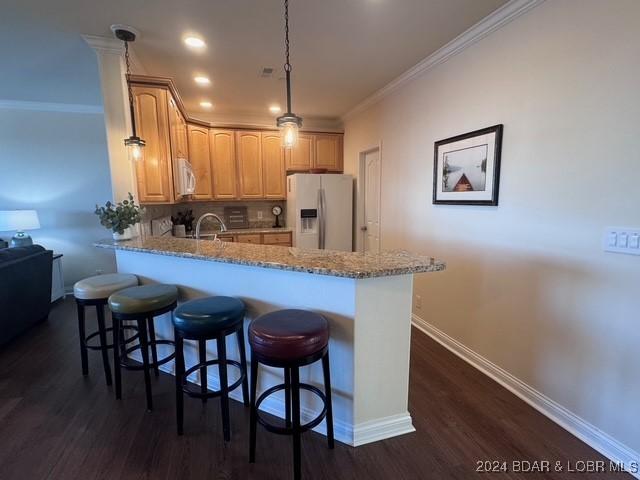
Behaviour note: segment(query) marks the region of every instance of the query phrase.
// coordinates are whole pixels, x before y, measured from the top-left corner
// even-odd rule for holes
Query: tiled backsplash
[[[286,202],[275,200],[273,201],[250,201],[220,202],[198,202],[184,203],[172,205],[149,205],[145,206],[145,214],[142,222],[150,222],[152,219],[169,215],[176,217],[178,212],[192,210],[196,221],[203,213],[215,213],[224,219],[224,206],[246,206],[249,218],[249,228],[267,228],[272,226],[275,222],[275,218],[271,212],[273,206],[278,205],[284,210],[280,218],[280,225],[285,226],[285,216]],[[262,218],[258,218],[261,212]]]

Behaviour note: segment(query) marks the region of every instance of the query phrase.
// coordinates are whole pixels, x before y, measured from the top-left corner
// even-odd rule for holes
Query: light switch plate
[[[640,255],[640,229],[636,229],[623,227],[606,227],[603,238],[603,249],[608,252],[635,255]]]

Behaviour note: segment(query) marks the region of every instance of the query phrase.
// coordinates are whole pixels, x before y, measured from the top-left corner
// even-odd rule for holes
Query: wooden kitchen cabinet
[[[343,143],[341,134],[315,134],[315,145],[314,168],[325,168],[331,172],[343,172]]]
[[[281,143],[280,135],[276,132],[262,132],[261,137],[263,177],[263,188],[264,198],[269,199],[286,199],[286,189],[285,184],[286,180],[285,161],[285,153]]]
[[[260,244],[262,243],[260,234],[237,234],[236,236],[235,234],[236,242],[239,243],[243,243]]]
[[[178,158],[188,158],[189,154],[187,124],[174,99],[170,93],[168,95],[168,108],[170,135],[171,143],[172,157],[174,160]]]
[[[213,198],[222,200],[225,199],[236,199],[238,196],[237,179],[237,168],[235,146],[235,132],[232,130],[210,129],[209,134],[209,140],[213,182]]]
[[[200,200],[213,198],[212,167],[209,140],[209,128],[188,124],[188,136],[189,160],[193,169],[196,179],[196,187],[192,198]]]
[[[244,199],[260,199],[264,198],[262,158],[261,137],[261,132],[257,131],[240,131],[236,133],[236,153],[238,173],[239,198]]]
[[[283,233],[263,233],[262,244],[285,246],[292,246],[292,232],[285,232]]]
[[[167,99],[168,91],[163,88],[133,86],[132,91],[134,97],[136,124],[138,136],[146,142],[143,159],[137,162],[135,166],[138,190],[138,202],[143,203],[172,203],[174,199],[174,194]]]
[[[167,95],[170,144],[170,154],[174,183],[175,201],[181,201],[185,198],[178,194],[177,181],[178,176],[177,167],[178,163],[176,159],[181,158],[189,159],[188,138],[187,123],[178,106],[176,101],[169,91]]]
[[[315,137],[311,134],[300,133],[298,137],[298,142],[293,148],[287,149],[285,154],[287,171],[308,171],[309,169],[313,168],[315,152],[314,143]]]

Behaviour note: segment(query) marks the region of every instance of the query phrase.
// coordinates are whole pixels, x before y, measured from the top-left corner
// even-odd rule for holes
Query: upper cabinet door
[[[235,145],[235,132],[231,130],[210,129],[209,137],[213,181],[213,197],[216,199],[236,199],[238,196],[237,183],[237,171]]]
[[[262,153],[264,198],[271,199],[282,199],[286,198],[286,194],[285,179],[286,175],[285,168],[285,158],[284,149],[281,144],[281,139],[279,133],[263,132],[261,137],[262,143]]]
[[[343,136],[339,134],[315,134],[315,159],[314,168],[325,168],[329,171],[339,172],[343,172],[343,153],[342,140]]]
[[[168,109],[170,130],[172,157],[173,159],[180,158],[188,158],[188,150],[187,127],[186,122],[175,101],[171,94],[168,94]]]
[[[264,197],[261,150],[261,132],[237,131],[237,157],[240,198],[247,199],[258,199]]]
[[[190,154],[189,159],[196,178],[196,188],[193,198],[198,199],[209,199],[213,198],[212,183],[212,167],[210,155],[209,140],[209,128],[192,125],[188,125],[188,146]]]
[[[298,141],[294,148],[286,150],[286,167],[287,171],[307,171],[314,166],[314,156],[315,152],[314,145],[314,135],[300,133],[298,137]]]
[[[173,186],[171,169],[169,124],[167,106],[167,91],[161,88],[143,87],[132,86],[135,104],[135,113],[138,136],[146,142],[143,159],[136,163],[136,173],[138,189],[139,203],[171,203],[173,199]]]

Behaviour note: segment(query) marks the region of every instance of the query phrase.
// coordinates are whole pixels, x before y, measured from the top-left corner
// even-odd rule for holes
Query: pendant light
[[[133,94],[129,80],[131,75],[130,70],[129,47],[129,42],[135,41],[136,35],[131,31],[123,29],[116,29],[114,33],[116,37],[124,42],[125,51],[126,77],[131,121],[132,133],[130,137],[124,139],[124,143],[127,148],[130,160],[135,161],[139,161],[143,159],[143,149],[145,146],[145,141],[137,136],[135,118]]]
[[[287,111],[281,116],[277,118],[277,125],[281,133],[282,145],[286,148],[291,148],[296,145],[298,137],[298,131],[302,124],[302,118],[291,112],[291,87],[290,78],[292,69],[289,58],[289,25],[288,0],[284,0],[285,14],[285,51],[286,61],[284,67],[286,79]]]

